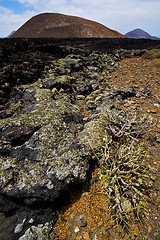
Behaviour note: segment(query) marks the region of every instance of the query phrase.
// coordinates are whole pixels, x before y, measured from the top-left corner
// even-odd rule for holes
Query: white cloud
[[[12,10],[5,8],[1,6],[0,7],[0,37],[5,37],[9,35],[12,31],[16,30],[24,23],[30,18],[34,15],[35,15],[35,11],[27,11],[22,14],[15,14]]]
[[[3,15],[0,11],[0,23],[1,25],[3,16],[7,18],[9,17],[9,19],[3,22],[10,21],[10,26],[12,26],[12,30],[14,30],[18,24],[21,25],[27,20],[34,15],[45,12],[57,12],[70,15],[82,17],[99,22],[108,27],[116,30],[124,34],[129,31],[133,29],[138,27],[149,32],[151,35],[155,35],[160,36],[160,27],[159,29],[160,17],[159,13],[160,11],[160,0],[46,0],[16,0],[20,3],[26,6],[31,7],[35,10],[33,12],[29,11],[22,14],[23,15],[18,15],[12,12],[11,13],[11,17],[8,12],[3,11]],[[14,25],[14,20],[17,25]],[[8,28],[8,25],[5,26]]]
[[[30,6],[36,9],[37,10],[41,11],[45,9],[51,10],[51,8],[58,8],[62,6],[65,6],[65,4],[69,4],[70,1],[66,0],[60,0],[56,1],[51,0],[45,1],[47,0],[19,0],[17,1],[27,6]]]

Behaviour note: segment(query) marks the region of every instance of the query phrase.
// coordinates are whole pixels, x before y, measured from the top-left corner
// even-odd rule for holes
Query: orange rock
[[[70,215],[70,219],[74,219],[74,214],[73,213]]]
[[[102,220],[101,222],[98,222],[98,227],[101,227],[103,224]]]
[[[152,227],[150,225],[148,228],[148,233],[150,233],[152,229]]]
[[[148,113],[157,113],[157,110],[155,109],[150,109],[152,110],[147,110]]]
[[[86,231],[83,235],[83,238],[86,240],[91,240],[91,239],[88,233]]]
[[[64,92],[64,89],[62,87],[59,91],[59,93]]]
[[[151,109],[150,112],[152,113],[156,113],[158,111],[155,109]]]
[[[53,95],[54,94],[58,92],[57,88],[53,88],[52,91]]]

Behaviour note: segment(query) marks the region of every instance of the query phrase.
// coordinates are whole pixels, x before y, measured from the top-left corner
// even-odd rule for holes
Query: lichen
[[[23,113],[7,119],[0,120],[1,125],[1,129],[6,130],[10,127],[21,127],[25,126],[32,127],[39,127],[39,128],[28,141],[21,146],[12,148],[10,152],[11,158],[16,154],[18,160],[13,167],[13,169],[7,176],[4,169],[1,179],[4,184],[11,179],[15,168],[17,171],[17,176],[12,187],[18,191],[26,190],[30,192],[34,191],[33,189],[38,185],[47,187],[54,185],[54,189],[56,188],[55,183],[52,184],[53,178],[58,179],[55,181],[60,181],[64,180],[69,183],[73,178],[77,178],[84,180],[85,176],[85,172],[88,167],[87,162],[81,163],[83,157],[78,150],[80,146],[77,145],[75,137],[76,125],[81,124],[82,120],[81,114],[79,108],[73,104],[64,101],[64,99],[56,100],[52,99],[52,93],[50,89],[39,88],[36,83],[29,86],[21,86],[21,90],[23,87],[24,95],[32,94],[33,98],[24,109]],[[11,185],[9,184],[5,186],[5,191],[10,191]],[[30,109],[25,113],[26,108]],[[77,147],[72,149],[72,145]],[[3,164],[4,159],[3,157],[2,164]],[[85,171],[82,170],[84,167]]]

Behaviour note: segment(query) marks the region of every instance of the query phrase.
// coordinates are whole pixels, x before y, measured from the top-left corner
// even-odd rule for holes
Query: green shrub
[[[100,169],[99,174],[99,178],[101,182],[102,188],[107,197],[107,200],[110,204],[110,210],[113,215],[116,216],[116,221],[119,221],[124,224],[125,222],[127,225],[127,220],[129,220],[129,213],[133,213],[136,217],[140,219],[140,212],[144,209],[142,200],[148,196],[150,192],[150,186],[153,179],[151,175],[148,172],[149,168],[145,164],[145,159],[149,157],[147,153],[141,144],[136,145],[134,140],[126,142],[122,141],[118,142],[110,141],[109,144],[107,139],[104,139],[104,143],[100,152],[96,154],[103,159],[103,163]]]
[[[147,166],[145,162],[149,155],[145,150],[142,143],[139,143],[138,138],[143,135],[144,131],[148,126],[144,124],[146,121],[146,116],[139,116],[135,113],[124,111],[119,112],[115,110],[115,111],[105,113],[103,117],[106,123],[106,137],[104,137],[101,145],[97,148],[92,149],[94,155],[98,160],[100,164],[99,177],[101,184],[103,193],[106,194],[106,199],[109,203],[110,207],[110,211],[115,223],[120,224],[128,228],[128,222],[131,216],[139,220],[141,219],[141,213],[145,210],[144,206],[144,202],[149,200],[151,186],[154,179],[150,173],[150,166]]]

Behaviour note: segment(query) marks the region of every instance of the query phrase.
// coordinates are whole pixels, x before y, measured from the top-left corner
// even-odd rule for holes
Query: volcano
[[[137,29],[139,28],[135,29],[125,34],[125,36],[129,38],[142,39],[147,39],[156,40],[160,40],[160,38],[158,38],[154,36],[152,36],[148,33],[141,29]]]
[[[10,38],[125,38],[125,36],[114,30],[110,29],[103,25],[99,23],[93,21],[78,17],[72,16],[56,13],[45,13],[34,16],[18,29],[15,33],[10,36]]]

